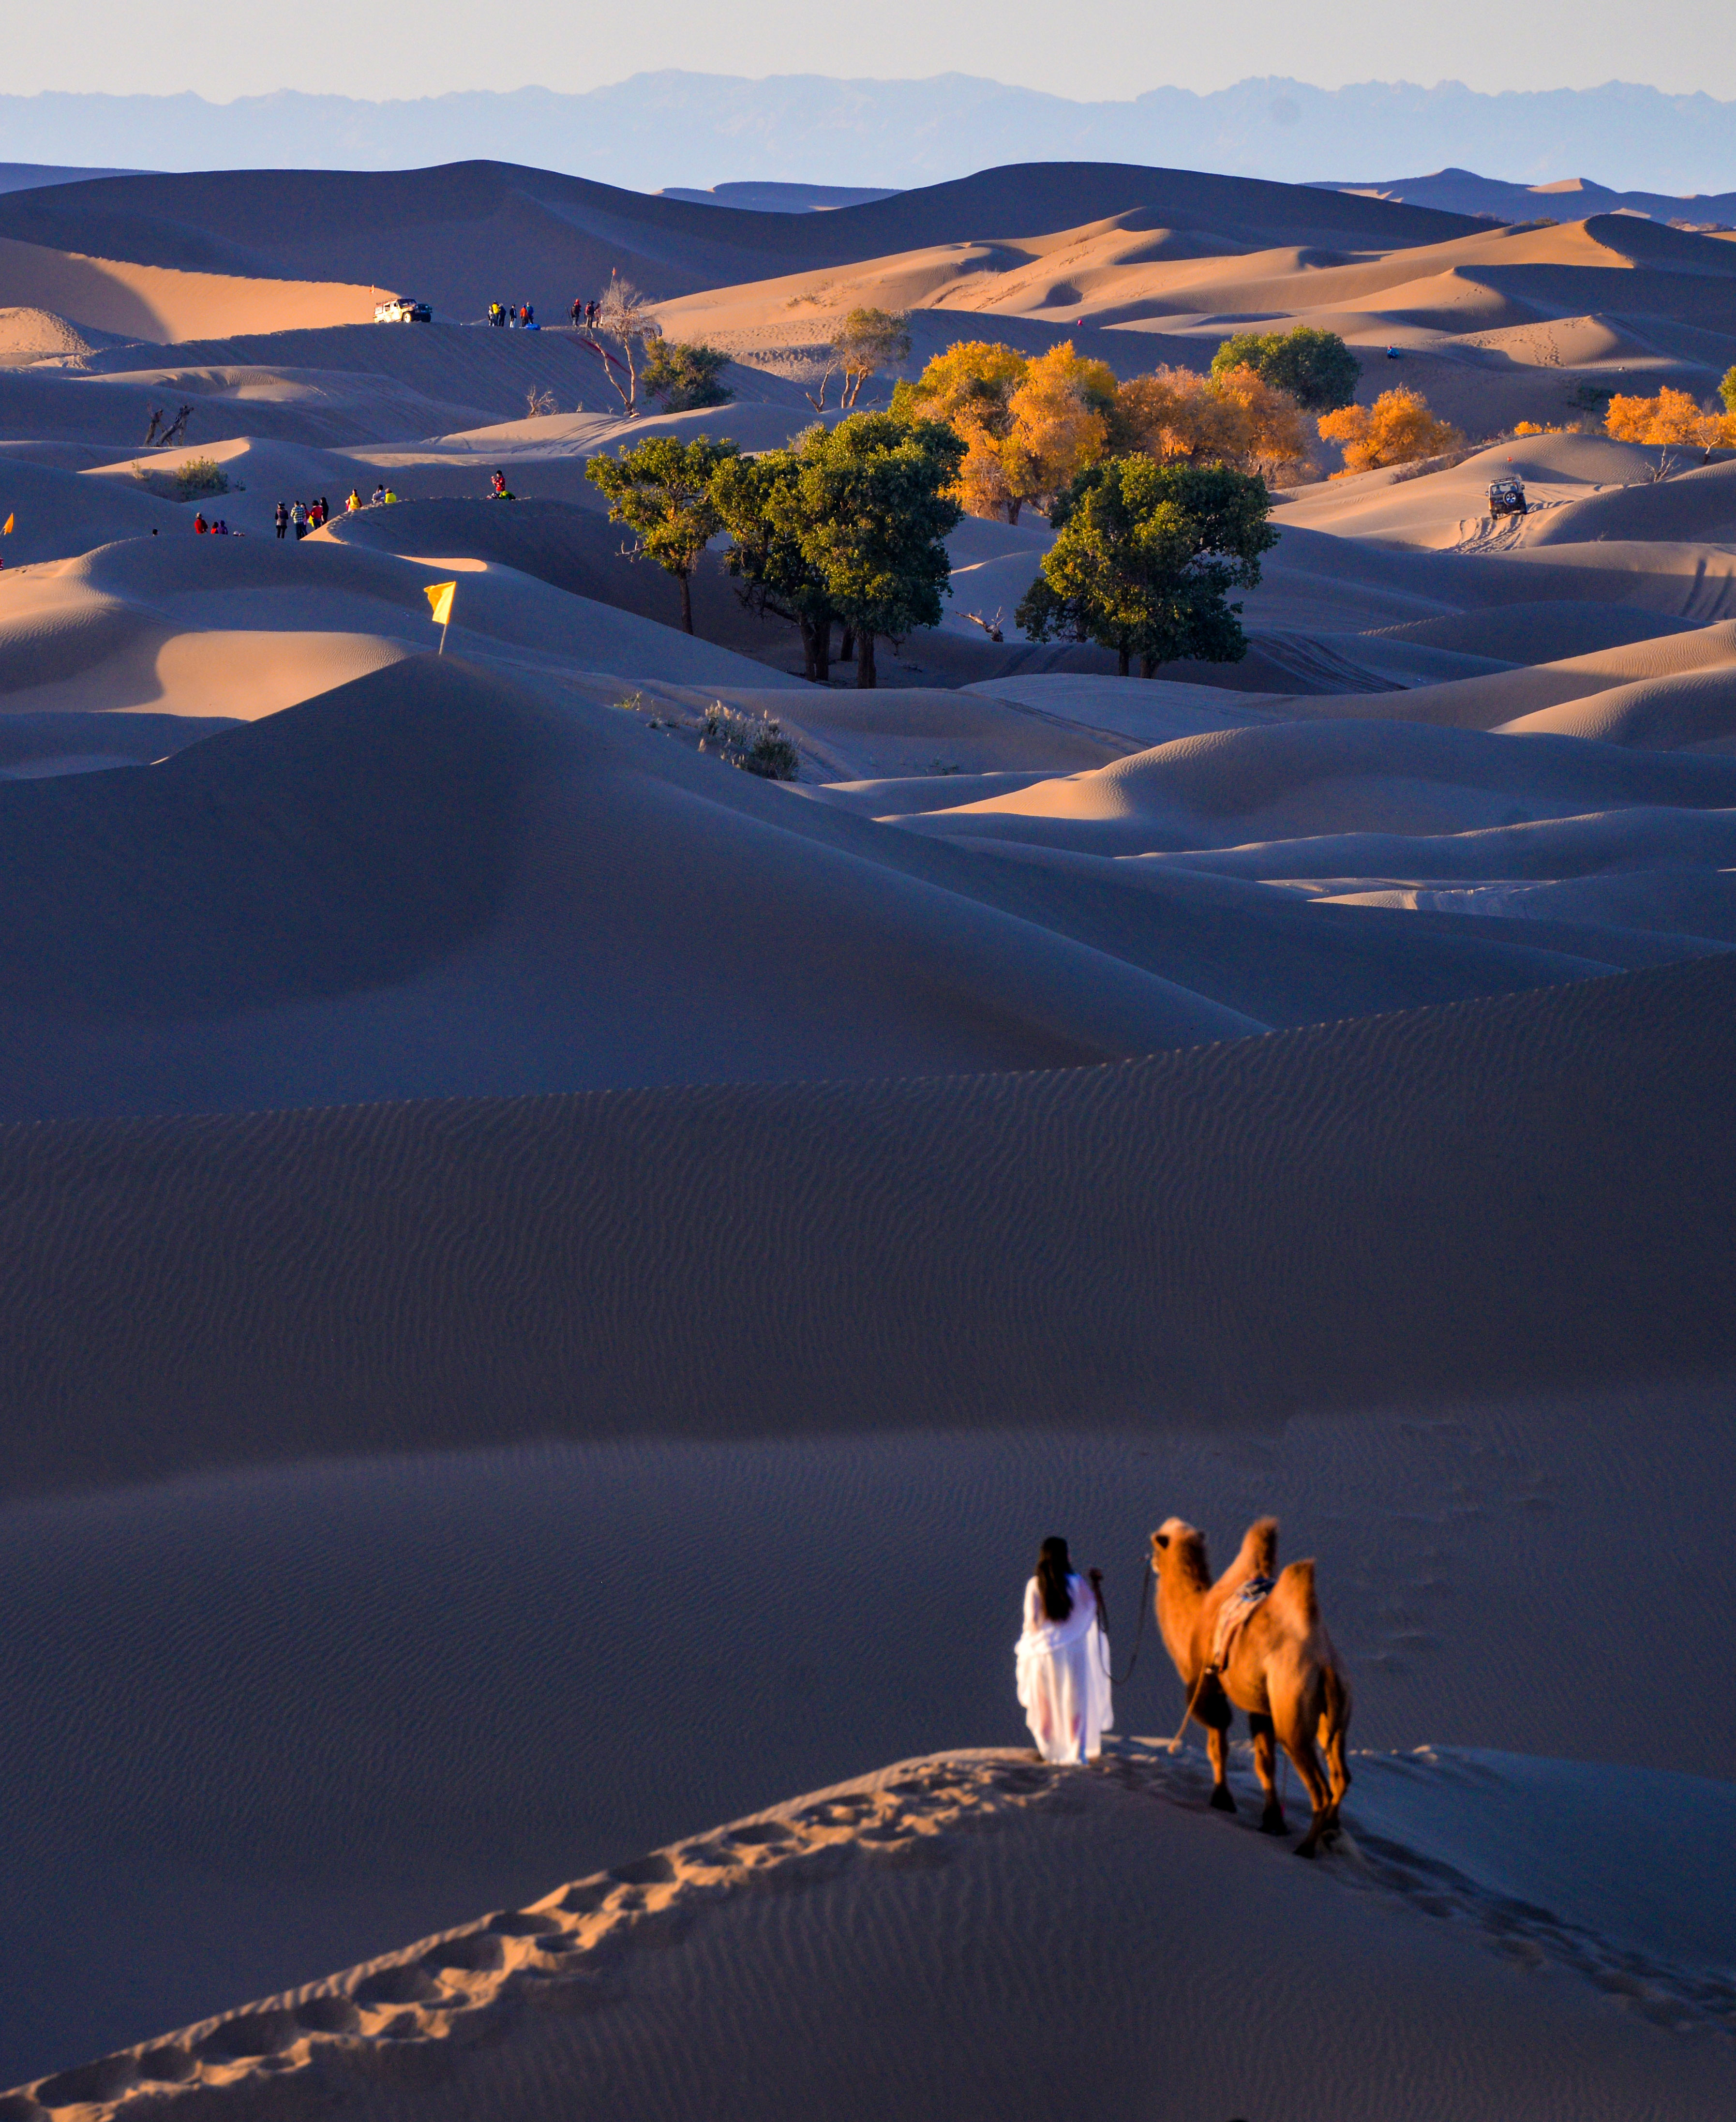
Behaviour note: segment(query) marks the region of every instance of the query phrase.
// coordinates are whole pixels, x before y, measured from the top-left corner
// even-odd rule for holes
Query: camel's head
[[[1205,1536],[1196,1528],[1178,1517],[1171,1517],[1151,1536],[1151,1562],[1153,1571],[1159,1583],[1178,1579],[1205,1585],[1210,1582]]]

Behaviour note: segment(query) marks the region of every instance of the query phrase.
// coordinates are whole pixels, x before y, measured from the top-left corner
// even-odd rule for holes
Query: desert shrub
[[[769,717],[751,717],[716,701],[704,713],[699,749],[718,754],[726,762],[757,777],[784,781],[796,779],[800,760],[794,744],[783,733],[779,722]]]
[[[729,359],[725,353],[700,343],[675,343],[659,339],[652,344],[642,379],[647,395],[660,398],[670,413],[702,409],[730,402],[735,394],[718,378]]]
[[[1613,439],[1654,446],[1736,446],[1736,414],[1706,412],[1688,393],[1663,386],[1655,397],[1613,395],[1609,401],[1605,418],[1606,432]]]
[[[1233,335],[1219,347],[1211,365],[1214,379],[1241,367],[1252,367],[1270,384],[1289,393],[1305,409],[1317,412],[1336,410],[1350,404],[1362,367],[1339,334],[1300,325],[1287,333],[1242,333]]]
[[[1352,405],[1322,415],[1317,424],[1322,437],[1343,444],[1345,463],[1344,475],[1444,454],[1462,446],[1463,437],[1454,426],[1434,416],[1421,394],[1406,386],[1382,392],[1372,407]]]
[[[178,466],[160,468],[134,465],[133,477],[149,491],[165,498],[184,502],[230,492],[230,481],[222,466],[209,456],[189,459]]]

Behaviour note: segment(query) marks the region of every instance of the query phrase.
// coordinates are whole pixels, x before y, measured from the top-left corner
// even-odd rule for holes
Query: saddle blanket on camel
[[[1276,1580],[1270,1576],[1257,1575],[1246,1581],[1224,1603],[1217,1614],[1207,1671],[1222,1675],[1233,1652],[1236,1638],[1272,1591]]]

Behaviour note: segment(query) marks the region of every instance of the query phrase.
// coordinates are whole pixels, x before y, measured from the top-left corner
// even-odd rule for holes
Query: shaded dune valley
[[[1711,398],[1735,354],[1728,242],[1627,214],[1511,227],[1375,197],[1114,165],[1027,165],[811,213],[755,213],[481,163],[402,174],[96,177],[0,199],[0,2122],[766,2122],[1241,2117],[1247,2122],[1720,2122],[1736,2080],[1736,1714],[1728,1649],[1736,1403],[1736,451],[1624,441],[1579,414],[1615,385]],[[1332,331],[1362,362],[1359,404],[1403,372],[1462,432],[1430,458],[1278,485],[1242,658],[1123,675],[1100,643],[1027,636],[1012,614],[1058,539],[1041,509],[966,516],[943,535],[941,620],[881,639],[876,685],[812,677],[793,625],[743,601],[716,535],[679,591],[611,517],[587,463],[653,437],[779,451],[814,424],[809,344],[867,302],[906,317],[909,377],[959,340],[1197,372],[1247,320]],[[1168,1519],[1199,1527],[1220,1571],[1259,1518],[1313,1592],[1354,1699],[1341,1831],[1308,1863],[1299,1772],[1280,1764],[1273,1834],[1242,1706],[1221,1801],[1144,1570]],[[1013,1645],[1040,1539],[1102,1570],[1116,1719],[1094,1762],[1045,1761],[1015,1699]],[[583,333],[480,326],[504,275],[554,324],[615,265],[648,285],[670,337],[714,348],[722,403],[625,409]],[[371,325],[375,288],[426,300],[428,324]],[[277,502],[325,495],[329,522],[279,537]],[[190,408],[186,437],[141,450],[164,405]]]

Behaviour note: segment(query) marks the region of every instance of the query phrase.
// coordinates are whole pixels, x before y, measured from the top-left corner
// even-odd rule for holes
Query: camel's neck
[[[1196,1624],[1205,1587],[1186,1579],[1173,1582],[1167,1575],[1158,1582],[1156,1610],[1160,1630],[1168,1652],[1178,1669],[1191,1671]]]

